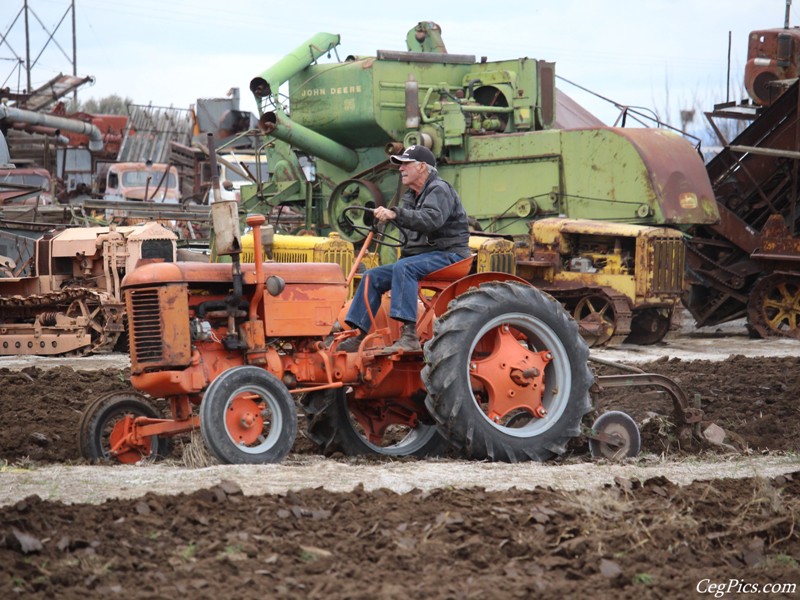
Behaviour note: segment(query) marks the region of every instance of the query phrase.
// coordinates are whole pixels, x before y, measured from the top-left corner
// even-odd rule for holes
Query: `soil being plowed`
[[[479,488],[398,494],[386,490],[331,493],[317,488],[267,496],[245,496],[233,481],[182,496],[148,495],[139,499],[109,501],[101,505],[62,505],[32,497],[0,509],[0,597],[51,598],[121,597],[132,598],[440,598],[562,598],[592,596],[596,598],[687,598],[714,585],[731,586],[731,592],[770,588],[769,597],[796,598],[799,570],[800,471],[777,478],[703,481],[680,488],[662,477],[641,482],[628,479],[592,492],[562,492],[550,490],[488,492]]]
[[[800,459],[797,471],[772,478],[715,479],[678,486],[662,476],[644,481],[619,477],[613,485],[576,492],[552,489],[489,491],[481,487],[416,490],[402,494],[384,489],[332,492],[321,488],[244,496],[240,484],[230,479],[196,492],[109,500],[101,504],[61,504],[32,496],[0,508],[0,598],[162,598],[180,595],[196,598],[560,598],[591,594],[596,598],[684,598],[724,591],[727,596],[800,598]],[[708,451],[731,455],[799,452],[800,419],[800,356],[756,359],[736,356],[721,362],[668,359],[635,365],[642,370],[670,376],[693,398],[698,395],[705,415],[702,429],[713,423],[730,433],[724,446],[679,445],[670,400],[638,390],[611,390],[596,398],[600,409],[625,410],[642,426],[643,452],[700,462]],[[0,485],[4,469],[35,469],[48,464],[82,464],[75,439],[82,408],[99,394],[128,389],[126,370],[77,371],[67,367],[48,369],[32,367],[17,371],[0,368],[0,401],[4,420],[0,432]],[[577,441],[570,450],[569,463],[589,461],[585,442]],[[293,451],[302,456],[316,451],[301,435]],[[131,477],[129,466],[119,480]],[[598,373],[612,372],[600,364]]]
[[[704,426],[713,423],[733,434],[734,449],[757,451],[798,451],[800,447],[800,357],[749,358],[735,356],[723,361],[686,361],[675,358],[636,364],[639,369],[668,376],[681,385],[691,400],[699,396],[705,416]],[[69,367],[46,368],[31,367],[16,371],[0,367],[0,401],[4,422],[11,425],[0,428],[0,458],[10,463],[23,459],[37,463],[81,462],[76,441],[78,424],[83,407],[94,398],[105,393],[130,389],[127,370],[108,369],[93,371],[76,371]],[[596,396],[596,403],[601,410],[620,410],[630,413],[642,428],[643,451],[659,454],[675,454],[707,449],[703,444],[693,448],[679,447],[675,434],[672,403],[665,395],[653,396],[633,388],[625,390],[614,389]],[[301,434],[294,449],[296,453],[316,452],[314,448]],[[597,367],[598,374],[618,372],[601,365]],[[585,444],[574,444],[574,453],[586,452]]]

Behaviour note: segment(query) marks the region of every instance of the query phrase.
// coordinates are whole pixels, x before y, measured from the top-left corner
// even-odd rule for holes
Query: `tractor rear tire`
[[[293,398],[281,381],[275,376],[261,368],[253,366],[239,366],[224,371],[211,384],[205,393],[200,406],[200,427],[202,436],[211,454],[224,464],[259,464],[280,462],[290,451],[297,435],[297,412]]]
[[[588,366],[589,349],[579,333],[577,324],[555,299],[533,287],[513,282],[493,282],[459,295],[449,305],[448,311],[435,323],[433,338],[424,348],[426,366],[421,373],[428,392],[425,403],[445,438],[472,459],[514,462],[533,460],[542,461],[564,453],[569,440],[580,435],[582,418],[590,409],[589,390],[594,377]],[[508,396],[527,397],[527,389],[514,388],[508,351],[517,352],[516,342],[528,353],[549,352],[553,359],[545,366],[542,405],[547,412],[541,417],[521,409],[490,419],[489,413]],[[481,381],[472,374],[484,369],[495,378],[489,383]],[[495,350],[503,344],[505,352]]]
[[[97,398],[84,409],[79,426],[78,441],[81,456],[93,462],[110,462],[114,460],[129,464],[145,460],[155,460],[167,457],[171,451],[171,442],[169,438],[154,436],[150,437],[150,451],[143,454],[133,450],[128,451],[116,458],[110,454],[110,437],[115,426],[127,415],[160,418],[158,412],[148,401],[147,397],[137,392],[111,392]]]
[[[364,431],[350,411],[346,392],[342,388],[308,393],[301,403],[308,419],[307,426],[307,436],[327,457],[339,451],[348,456],[374,455],[396,457],[410,456],[417,457],[443,456],[452,447],[439,433],[435,425],[419,423],[414,429],[397,431],[392,435],[387,435],[385,443],[377,444],[370,442]]]

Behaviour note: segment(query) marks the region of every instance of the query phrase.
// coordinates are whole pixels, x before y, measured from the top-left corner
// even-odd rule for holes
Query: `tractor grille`
[[[685,251],[684,243],[682,238],[671,237],[667,238],[653,238],[653,265],[652,292],[656,294],[680,294],[683,290]]]
[[[344,274],[347,274],[351,270],[354,259],[353,252],[347,248],[342,249],[334,249],[322,251],[289,249],[273,249],[273,261],[283,263],[306,263],[310,262],[329,263],[335,263],[340,265]]]
[[[490,270],[493,272],[498,272],[514,274],[516,269],[515,256],[513,253],[504,253],[500,254],[492,254],[490,262]]]
[[[335,263],[340,265],[344,274],[347,275],[353,267],[354,257],[352,252],[346,249],[341,250],[333,250],[325,251],[321,262],[331,263]]]
[[[128,301],[130,336],[130,347],[133,361],[140,363],[160,362],[163,358],[163,347],[161,315],[158,289],[128,290]]]
[[[477,235],[471,235],[469,239],[469,246],[476,258],[474,262],[474,271],[478,273],[491,272],[499,272],[511,274],[516,274],[516,264],[515,245],[512,241],[502,238],[496,238]]]
[[[312,257],[310,256],[308,251],[300,250],[301,251],[281,250],[276,250],[273,251],[273,259],[275,262],[286,263],[305,263],[310,261]]]

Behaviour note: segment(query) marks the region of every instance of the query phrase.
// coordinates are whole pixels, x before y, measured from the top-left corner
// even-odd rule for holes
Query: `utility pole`
[[[30,49],[30,43],[29,20],[28,18],[29,14],[29,9],[27,0],[24,1],[24,12],[25,40],[26,50],[25,54],[26,58],[26,78],[27,84],[25,92],[30,94],[32,89],[31,76]]]
[[[32,94],[34,83],[34,74],[38,61],[52,42],[72,67],[64,70],[71,73],[73,77],[77,77],[77,45],[75,0],[68,0],[66,9],[55,27],[48,27],[33,7],[37,0],[24,0],[23,4],[6,31],[0,33],[0,61],[10,60],[14,65],[7,77],[0,73],[0,90],[7,86],[15,71],[25,70],[25,90],[18,89],[21,77],[17,77],[17,89],[6,95],[10,98],[19,99]],[[70,20],[72,39],[71,56],[66,52],[55,38],[56,34],[64,23],[68,14],[72,16]],[[39,42],[30,28],[37,23],[46,37],[43,42]],[[34,57],[30,47],[40,43],[41,47]],[[15,50],[14,45],[20,48],[24,38],[24,53]],[[12,58],[2,56],[4,49],[11,52]],[[77,101],[77,93],[75,89],[73,98]],[[49,2],[42,2],[43,5],[49,5]],[[22,35],[11,36],[16,33],[21,33]]]
[[[72,31],[72,58],[73,76],[77,78],[77,52],[76,27],[75,0],[71,0],[71,9]],[[73,103],[77,106],[77,88],[73,92]]]

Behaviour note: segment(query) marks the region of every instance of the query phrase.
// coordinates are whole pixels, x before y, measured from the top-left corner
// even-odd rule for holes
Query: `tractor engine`
[[[253,364],[265,366],[279,378],[294,381],[314,376],[308,369],[297,369],[293,360],[284,359],[286,348],[308,349],[311,342],[320,341],[330,333],[347,296],[347,289],[341,267],[330,263],[310,263],[299,269],[297,264],[269,263],[265,293],[259,302],[253,264],[242,266],[242,292],[236,293],[232,264],[177,263],[147,265],[125,280],[126,306],[129,317],[132,380],[136,387],[155,396],[199,393],[224,370],[236,365]]]

